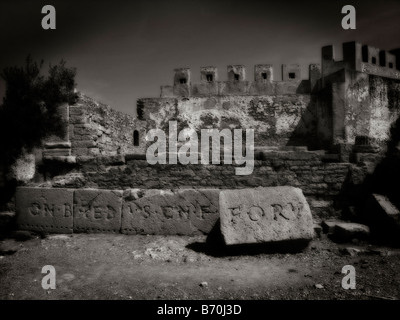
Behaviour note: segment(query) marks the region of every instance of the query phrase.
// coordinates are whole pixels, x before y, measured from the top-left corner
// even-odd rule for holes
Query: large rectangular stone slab
[[[121,219],[122,197],[123,192],[119,190],[83,189],[77,189],[74,194],[74,221],[73,228],[74,232],[86,232],[90,233],[107,232],[119,232],[121,227]]]
[[[247,244],[255,244],[280,241],[293,240],[311,240],[313,236],[313,222],[310,209],[301,189],[287,186],[280,187],[262,187],[251,189],[229,190],[221,191],[219,201],[220,207],[221,231],[226,244],[228,245]]]
[[[19,229],[60,233],[72,233],[73,229],[73,190],[69,189],[57,189],[26,187],[18,187],[16,191],[16,213],[17,225]]]
[[[131,234],[151,234],[174,235],[187,235],[208,234],[214,226],[219,217],[219,196],[220,190],[216,189],[184,189],[172,191],[173,190],[145,189],[132,189],[124,191],[124,198],[122,218],[122,233]]]

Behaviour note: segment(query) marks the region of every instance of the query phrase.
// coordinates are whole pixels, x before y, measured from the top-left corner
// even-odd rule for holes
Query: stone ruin
[[[343,43],[343,61],[335,61],[333,46],[322,47],[321,64],[310,64],[308,80],[302,79],[300,66],[296,64],[282,64],[282,81],[273,80],[273,66],[269,64],[255,65],[253,81],[246,80],[246,68],[242,65],[230,65],[227,69],[227,81],[219,81],[217,68],[209,66],[200,69],[201,83],[192,83],[190,68],[176,68],[172,86],[162,86],[160,98],[146,98],[137,100],[137,117],[120,113],[81,94],[78,104],[60,106],[60,113],[65,121],[65,128],[63,137],[53,137],[43,142],[43,149],[36,153],[35,174],[16,193],[17,226],[21,229],[63,233],[82,232],[119,232],[130,234],[198,235],[210,233],[219,219],[226,244],[251,243],[312,238],[314,228],[323,221],[343,217],[346,213],[351,219],[354,208],[362,204],[362,186],[385,156],[391,136],[390,130],[399,118],[400,108],[400,49],[387,52],[355,42]],[[252,175],[238,176],[234,174],[234,165],[221,163],[204,165],[160,164],[150,165],[146,160],[145,152],[149,144],[144,137],[150,129],[159,128],[168,133],[168,121],[177,121],[179,129],[190,128],[199,131],[204,128],[230,129],[251,128],[255,133],[255,166]]]

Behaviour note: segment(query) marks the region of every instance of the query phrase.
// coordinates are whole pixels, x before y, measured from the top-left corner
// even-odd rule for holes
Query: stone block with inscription
[[[90,233],[101,232],[119,232],[121,227],[121,219],[122,197],[123,192],[119,190],[84,189],[76,189],[74,196],[74,221],[73,228],[74,232],[86,232]]]
[[[245,244],[252,244],[291,240],[311,240],[313,236],[313,222],[309,206],[301,190],[297,188],[288,186],[280,187],[261,187],[252,189],[230,190],[221,191],[219,203],[220,207],[221,231],[226,244],[228,245]]]
[[[69,189],[53,189],[45,188],[23,187],[18,187],[16,191],[16,213],[17,225],[19,229],[50,232],[61,233],[72,233],[73,229],[73,190]]]
[[[122,232],[128,234],[153,234],[176,235],[188,235],[205,234],[209,233],[215,224],[219,217],[219,196],[220,190],[216,189],[182,189],[178,190],[132,189],[125,191],[124,196],[122,219]]]

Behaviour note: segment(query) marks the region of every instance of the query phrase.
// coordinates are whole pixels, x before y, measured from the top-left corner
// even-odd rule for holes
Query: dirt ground
[[[366,243],[336,244],[323,235],[322,238],[313,240],[303,252],[294,254],[284,253],[261,253],[250,255],[233,255],[213,254],[207,249],[205,236],[190,237],[182,236],[137,236],[117,234],[75,234],[71,235],[60,235],[34,236],[27,240],[11,238],[0,241],[0,299],[38,299],[42,300],[55,299],[116,299],[120,300],[157,299],[254,299],[384,299],[396,300],[400,298],[400,249],[373,246]],[[344,290],[341,285],[344,276],[341,272],[344,265],[353,265],[356,271],[356,289]],[[44,265],[53,265],[56,271],[56,289],[43,289],[41,284],[44,276],[41,272]]]

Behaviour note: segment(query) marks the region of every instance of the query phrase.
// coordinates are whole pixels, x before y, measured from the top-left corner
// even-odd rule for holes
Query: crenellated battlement
[[[321,52],[322,60],[322,76],[325,77],[344,68],[373,75],[396,79],[400,79],[399,62],[400,53],[399,50],[393,50],[389,52],[372,46],[366,45],[354,41],[344,43],[342,48],[343,52],[343,61],[335,61],[334,48],[332,45],[323,47]]]
[[[174,80],[173,86],[161,86],[161,98],[184,96],[241,95],[259,95],[282,94],[310,93],[313,87],[321,75],[319,64],[311,64],[309,68],[310,71],[308,80],[301,80],[301,68],[299,64],[284,64],[281,66],[282,70],[282,81],[274,81],[273,64],[258,64],[254,66],[254,81],[250,81],[246,80],[246,67],[243,65],[227,65],[227,81],[219,81],[218,76],[218,69],[213,66],[200,67],[200,83],[191,83],[191,70],[188,68],[181,68],[175,69]]]
[[[400,113],[400,49],[387,51],[353,41],[342,44],[343,57],[339,62],[335,58],[335,51],[332,45],[323,47],[321,51],[321,64],[309,64],[308,79],[304,79],[303,70],[299,64],[281,64],[281,79],[274,80],[274,66],[270,64],[254,64],[254,79],[248,79],[245,65],[228,65],[226,71],[226,80],[221,81],[217,66],[200,67],[200,83],[192,83],[190,67],[175,69],[173,85],[161,86],[161,98],[139,99],[137,103],[138,133],[141,137],[146,128],[165,128],[168,119],[172,119],[196,129],[207,128],[254,128],[258,133],[255,141],[257,145],[279,146],[284,145],[306,145],[311,148],[329,149],[340,153],[342,161],[349,161],[349,146],[356,145],[355,150],[372,150],[376,147],[383,146],[389,138],[391,126]],[[359,141],[365,141],[372,146],[358,148]]]
[[[273,64],[258,64],[254,66],[254,81],[273,81]],[[282,72],[282,77],[281,81],[297,80],[301,80],[301,69],[299,64],[281,64]],[[246,67],[243,65],[227,65],[227,81],[246,81]],[[218,81],[218,68],[213,66],[200,67],[200,76],[201,82],[213,82]],[[190,84],[191,71],[190,68],[178,68],[174,70],[174,84]]]
[[[175,69],[173,85],[161,86],[161,98],[194,96],[251,95],[292,94],[309,94],[323,87],[324,81],[319,80],[344,69],[395,79],[400,79],[400,49],[388,51],[353,41],[342,44],[343,56],[342,61],[336,61],[334,47],[331,45],[323,47],[321,51],[321,64],[309,64],[309,76],[307,80],[302,80],[300,64],[281,64],[281,81],[274,80],[274,68],[272,64],[258,64],[254,66],[254,80],[250,81],[246,79],[246,67],[242,65],[227,65],[227,81],[220,81],[218,77],[218,69],[214,66],[200,67],[200,83],[191,83],[191,68],[181,68]],[[317,86],[319,82],[322,86]]]

